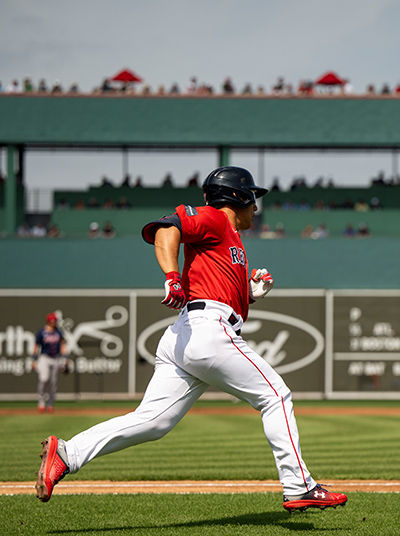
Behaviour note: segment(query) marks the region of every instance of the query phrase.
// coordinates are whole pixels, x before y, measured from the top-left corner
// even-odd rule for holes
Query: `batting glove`
[[[161,303],[172,309],[178,309],[182,308],[185,304],[187,300],[182,286],[181,275],[177,272],[173,271],[166,274],[165,289],[166,294],[165,298]]]
[[[260,269],[253,269],[251,273],[249,284],[249,290],[250,300],[255,300],[266,295],[273,287],[274,281],[271,275],[266,268]]]

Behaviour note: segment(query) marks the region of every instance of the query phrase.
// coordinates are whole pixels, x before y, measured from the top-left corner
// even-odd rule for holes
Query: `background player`
[[[42,461],[36,486],[38,498],[44,501],[49,500],[54,486],[67,472],[75,473],[84,465],[96,457],[147,441],[158,439],[174,427],[210,384],[248,402],[261,413],[265,434],[272,448],[284,494],[284,507],[289,510],[317,507],[323,508],[346,504],[347,498],[344,494],[331,493],[315,483],[302,459],[297,428],[292,405],[290,391],[281,378],[268,363],[250,348],[240,335],[242,324],[247,319],[249,303],[267,294],[272,287],[272,277],[265,268],[253,271],[249,282],[247,260],[239,231],[251,228],[256,206],[256,198],[268,193],[266,189],[256,186],[250,173],[243,168],[225,167],[212,171],[203,184],[206,206],[198,207],[179,205],[173,215],[148,224],[141,231],[145,240],[155,245],[156,258],[165,276],[165,298],[162,303],[173,309],[182,309],[176,322],[165,331],[157,347],[155,369],[140,406],[134,412],[99,424],[77,435],[65,442],[52,435],[43,442]],[[181,277],[178,262],[180,243],[184,243],[185,261]]]
[[[38,396],[38,408],[39,412],[53,412],[57,389],[59,372],[62,367],[67,372],[69,365],[69,361],[67,357],[67,347],[62,333],[57,326],[57,317],[56,313],[52,312],[46,316],[46,324],[37,333],[33,353],[32,369],[38,373],[38,384],[37,388]]]

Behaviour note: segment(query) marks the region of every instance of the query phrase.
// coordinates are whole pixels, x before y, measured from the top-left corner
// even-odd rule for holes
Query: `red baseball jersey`
[[[239,233],[230,222],[226,214],[222,211],[209,206],[194,207],[187,205],[181,205],[176,208],[176,216],[167,218],[148,224],[143,231],[143,236],[146,241],[154,244],[154,235],[157,228],[161,225],[168,225],[176,219],[176,225],[181,231],[181,241],[184,245],[184,252],[185,260],[182,275],[183,286],[189,301],[199,299],[208,299],[218,301],[229,305],[246,320],[248,313],[249,295],[248,270],[246,254]]]

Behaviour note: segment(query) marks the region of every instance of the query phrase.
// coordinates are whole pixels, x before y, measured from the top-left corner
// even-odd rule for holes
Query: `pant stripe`
[[[290,430],[289,424],[284,404],[283,397],[281,397],[281,401],[285,418],[288,431],[289,437],[299,465],[301,472],[303,480],[305,486],[307,491],[309,491],[304,474],[300,459],[296,448],[294,444]]]
[[[221,317],[219,321],[225,332],[228,337],[233,345],[257,370],[265,380],[273,391],[277,397],[279,397],[278,393],[261,370],[235,343],[232,338],[229,334],[226,329],[222,324]],[[307,492],[308,488],[306,481],[303,470],[297,450],[294,444],[290,430],[289,424],[284,404],[283,397],[280,397],[283,409],[285,419],[290,440],[301,471],[302,476]]]

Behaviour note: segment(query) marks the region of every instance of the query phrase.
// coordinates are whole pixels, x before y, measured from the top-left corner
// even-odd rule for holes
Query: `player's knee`
[[[150,434],[151,434],[151,440],[155,440],[160,439],[168,433],[173,427],[175,423],[168,419],[164,418],[157,418],[153,423]]]

